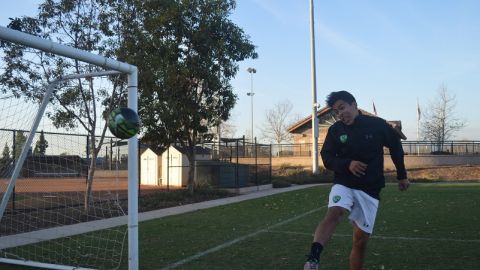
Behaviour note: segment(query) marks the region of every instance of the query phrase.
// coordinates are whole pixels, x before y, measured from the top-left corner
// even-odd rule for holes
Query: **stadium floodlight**
[[[250,92],[246,93],[248,94],[246,95],[251,97],[251,138],[252,144],[254,141],[254,122],[253,103],[253,97],[255,93],[254,94],[253,87],[253,74],[255,74],[257,70],[254,68],[249,67],[246,71],[250,73],[251,85]]]
[[[19,44],[44,51],[50,53],[62,56],[98,66],[108,70],[104,72],[88,74],[76,74],[60,78],[51,84],[43,99],[42,104],[38,111],[33,124],[30,128],[28,137],[20,156],[8,185],[7,190],[3,194],[2,202],[0,206],[0,222],[4,213],[8,200],[13,189],[22,165],[20,161],[24,162],[29,150],[35,133],[39,123],[42,118],[46,106],[49,102],[51,94],[58,83],[68,79],[86,77],[103,76],[121,73],[128,75],[128,107],[137,113],[137,86],[138,74],[136,66],[125,63],[98,55],[85,51],[60,44],[25,33],[0,26],[0,39],[6,41]],[[129,270],[137,270],[139,266],[138,257],[138,137],[134,136],[128,140],[128,250]],[[27,261],[27,265],[41,267],[47,267],[51,269],[64,269],[62,268],[54,268],[49,264],[42,263],[34,264],[34,262]],[[17,264],[23,264],[21,260],[15,260]],[[12,260],[2,260],[8,263],[12,263]]]
[[[312,86],[312,151],[312,173],[316,175],[319,173],[318,158],[318,146],[319,128],[317,112],[317,106],[318,106],[317,102],[316,79],[316,70],[315,47],[315,41],[314,18],[314,4],[313,0],[310,0],[310,22],[311,44],[311,62],[312,68],[311,66]]]

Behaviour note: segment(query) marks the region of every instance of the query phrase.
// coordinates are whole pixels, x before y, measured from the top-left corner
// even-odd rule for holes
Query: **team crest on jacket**
[[[336,203],[340,201],[341,200],[341,196],[337,195],[335,195],[332,199],[334,203]]]
[[[349,137],[345,134],[341,135],[339,138],[341,143],[346,143],[346,142],[348,138]]]

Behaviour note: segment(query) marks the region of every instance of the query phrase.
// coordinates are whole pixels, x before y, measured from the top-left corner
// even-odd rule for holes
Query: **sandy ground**
[[[34,192],[67,192],[84,191],[86,187],[86,178],[21,178],[16,181],[15,192],[27,193]],[[98,191],[127,190],[128,186],[128,179],[125,177],[121,178],[94,178],[93,190]],[[8,179],[0,179],[0,192],[4,192],[8,183]],[[161,189],[162,187],[157,186],[141,185],[140,190],[150,190]]]
[[[480,166],[470,166],[466,165],[464,166],[443,166],[427,168],[422,168],[408,169],[407,167],[408,178],[413,181],[417,180],[422,181],[428,180],[435,181],[480,181]],[[388,177],[392,177],[396,176],[394,172],[387,172],[386,175]]]

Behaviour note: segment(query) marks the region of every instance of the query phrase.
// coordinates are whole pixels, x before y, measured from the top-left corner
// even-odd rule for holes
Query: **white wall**
[[[143,185],[158,185],[160,180],[159,169],[159,156],[154,152],[150,149],[148,149],[140,156],[141,162],[140,166],[141,170],[140,177],[140,183]]]
[[[175,148],[171,146],[167,150],[162,153],[162,168],[164,168],[162,171],[162,185],[178,186],[180,187],[187,184],[183,182],[183,178],[185,178],[182,166],[184,166],[185,160],[184,162],[185,156]]]

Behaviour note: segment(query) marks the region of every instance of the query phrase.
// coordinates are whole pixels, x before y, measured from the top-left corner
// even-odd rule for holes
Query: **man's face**
[[[333,104],[332,108],[334,112],[340,121],[342,121],[344,124],[349,125],[353,124],[353,123],[355,119],[358,115],[358,110],[356,102],[352,102],[352,104],[350,104],[342,100],[338,100]]]

